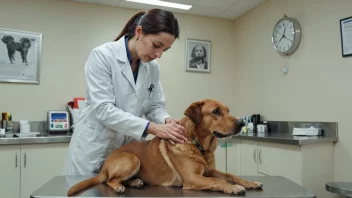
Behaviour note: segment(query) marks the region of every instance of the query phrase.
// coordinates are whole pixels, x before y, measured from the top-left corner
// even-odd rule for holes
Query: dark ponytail
[[[140,11],[130,18],[126,24],[121,32],[115,40],[116,41],[118,40],[125,35],[134,36],[135,32],[135,29],[138,24],[138,23],[140,19],[146,12],[144,11]]]
[[[175,36],[175,38],[179,38],[179,30],[178,21],[175,17],[171,11],[159,9],[152,9],[147,12],[143,11],[139,12],[131,17],[115,40],[116,41],[125,35],[129,35],[131,39],[135,34],[136,25],[140,25],[144,34],[157,34],[161,32],[168,33]]]

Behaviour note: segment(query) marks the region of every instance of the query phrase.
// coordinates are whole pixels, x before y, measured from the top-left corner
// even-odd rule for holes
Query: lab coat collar
[[[117,42],[116,40],[116,45],[114,45],[114,53],[116,54],[116,58],[119,63],[119,67],[120,65],[121,71],[132,87],[134,88],[135,92],[138,92],[141,87],[145,84],[149,75],[149,62],[145,63],[144,62],[140,62],[138,75],[136,84],[134,81],[133,75],[130,63],[129,63],[126,50],[125,47],[125,36],[122,36]]]

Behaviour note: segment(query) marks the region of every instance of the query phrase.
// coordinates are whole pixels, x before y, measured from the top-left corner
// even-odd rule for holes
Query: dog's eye
[[[212,113],[216,115],[221,115],[221,113],[219,109],[217,109],[212,112]]]

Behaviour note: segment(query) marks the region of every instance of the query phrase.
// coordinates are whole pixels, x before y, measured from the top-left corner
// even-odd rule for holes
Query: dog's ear
[[[202,120],[202,116],[201,109],[204,104],[204,101],[193,102],[185,111],[184,114],[190,118],[196,125],[200,124],[201,120]]]

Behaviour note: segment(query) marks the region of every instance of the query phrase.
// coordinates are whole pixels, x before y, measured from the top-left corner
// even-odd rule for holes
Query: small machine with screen
[[[54,111],[50,110],[47,115],[48,131],[49,132],[69,132],[70,130],[70,121],[69,112],[63,110],[59,111]]]

